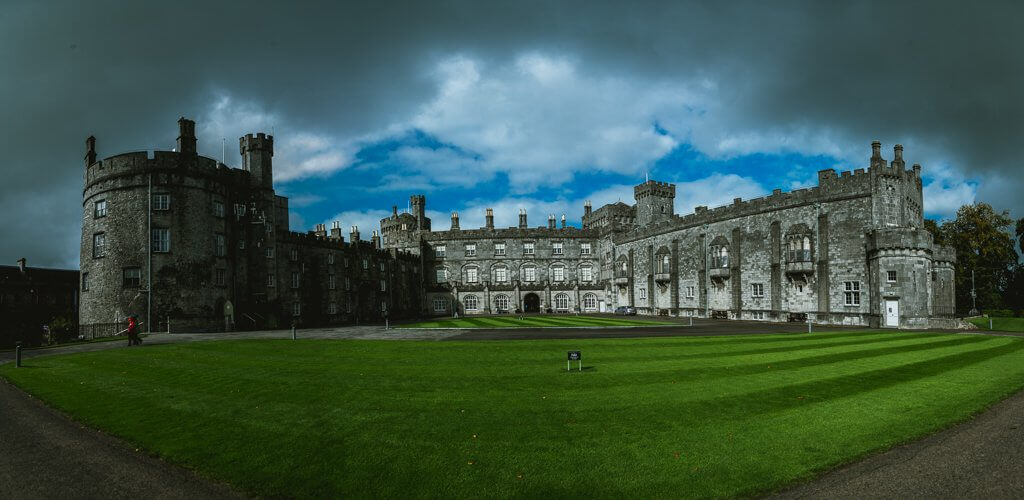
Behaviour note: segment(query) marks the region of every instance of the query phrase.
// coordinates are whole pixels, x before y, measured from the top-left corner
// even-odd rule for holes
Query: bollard
[[[989,319],[989,330],[991,331],[993,328],[993,321],[991,317]]]
[[[21,367],[22,365],[22,348],[20,340],[19,342],[16,342],[16,350],[15,348],[16,356],[16,367]]]
[[[812,333],[812,324],[809,318],[808,320],[808,333]]]
[[[388,330],[390,329],[389,325],[389,321],[386,317],[385,319],[385,322],[386,330]]]
[[[292,340],[296,340],[296,328],[293,323],[291,330]]]
[[[167,332],[165,333],[169,334],[171,333],[170,318],[168,315],[167,320]]]
[[[689,316],[689,326],[693,327],[693,317],[691,316]]]

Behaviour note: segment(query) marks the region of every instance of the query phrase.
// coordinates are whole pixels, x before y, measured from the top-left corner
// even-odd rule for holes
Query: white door
[[[604,301],[602,300],[603,301],[599,301],[599,312],[603,313],[606,312],[606,305]]]
[[[899,309],[897,300],[886,300],[885,303],[886,310],[885,317],[885,326],[890,327],[899,327]]]

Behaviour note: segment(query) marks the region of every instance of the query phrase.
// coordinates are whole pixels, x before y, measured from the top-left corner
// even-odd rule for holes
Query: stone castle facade
[[[302,234],[288,230],[288,199],[275,194],[272,183],[273,137],[261,133],[240,138],[241,169],[197,155],[194,122],[181,118],[176,151],[126,153],[97,161],[95,138],[87,139],[81,262],[81,325],[111,323],[133,313],[160,328],[168,318],[175,330],[215,330],[350,323],[404,317],[465,314],[609,312],[626,305],[643,314],[779,321],[808,319],[818,323],[915,328],[953,325],[953,250],[935,245],[923,225],[920,165],[906,169],[899,144],[890,163],[883,159],[876,141],[868,167],[849,172],[819,171],[818,186],[712,208],[700,207],[681,217],[674,213],[675,185],[650,180],[635,187],[636,204],[614,203],[595,209],[585,203],[581,229],[549,215],[545,226],[530,227],[524,210],[516,227],[496,228],[489,208],[484,228],[461,228],[455,212],[448,230],[433,231],[423,195],[410,197],[410,213],[399,213],[395,206],[368,243],[360,240],[356,226],[345,241],[339,223]]]

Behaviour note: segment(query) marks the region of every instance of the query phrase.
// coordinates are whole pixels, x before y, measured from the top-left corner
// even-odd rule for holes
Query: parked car
[[[636,315],[637,313],[635,307],[624,306],[620,306],[615,309],[615,315]]]

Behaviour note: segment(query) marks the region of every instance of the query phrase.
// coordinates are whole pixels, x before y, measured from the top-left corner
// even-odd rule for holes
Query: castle
[[[650,180],[634,188],[636,204],[613,203],[594,210],[585,202],[581,228],[567,226],[565,216],[548,215],[546,226],[530,227],[523,209],[516,227],[496,228],[490,208],[483,228],[463,229],[453,211],[449,230],[433,231],[423,195],[410,197],[410,214],[393,209],[369,242],[361,241],[356,226],[346,242],[338,223],[303,234],[288,230],[287,199],[275,194],[272,185],[273,137],[261,134],[240,137],[241,170],[197,155],[194,122],[182,118],[176,151],[127,153],[97,161],[94,137],[87,140],[82,242],[81,325],[111,322],[131,313],[157,323],[167,317],[179,329],[213,330],[283,326],[295,320],[305,325],[340,324],[403,317],[464,314],[608,312],[627,305],[642,314],[774,321],[807,320],[819,323],[901,328],[951,327],[954,323],[953,250],[936,245],[923,226],[920,165],[907,169],[898,144],[887,163],[875,141],[868,167],[840,173],[828,168],[819,172],[817,186],[710,208],[699,206],[683,217],[674,213],[675,185]]]

